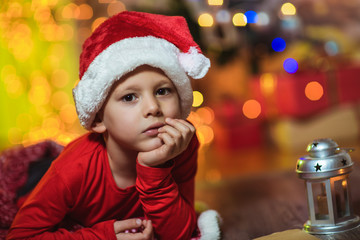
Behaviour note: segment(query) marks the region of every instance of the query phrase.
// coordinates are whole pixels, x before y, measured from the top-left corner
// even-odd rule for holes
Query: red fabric
[[[55,157],[59,155],[63,148],[64,147],[51,141],[45,141],[30,146],[24,147],[18,146],[8,149],[1,153],[0,158],[0,228],[7,230],[10,226],[18,209],[18,205],[17,192],[19,188],[23,186],[27,179],[28,168],[30,163],[38,161],[45,156],[51,157]],[[0,232],[0,239],[4,239],[2,235]]]
[[[178,16],[168,16],[139,12],[134,12],[124,11],[110,18],[100,25],[88,39],[84,42],[83,49],[80,59],[80,70],[79,75],[80,80],[95,57],[112,44],[127,38],[151,36],[164,39],[173,44],[183,52],[187,52],[191,46],[195,46],[200,54],[201,50],[199,47],[194,41],[189,30],[185,18]]]
[[[175,159],[174,166],[167,168],[146,168],[137,164],[138,175],[136,185],[125,189],[118,188],[112,176],[108,161],[105,145],[100,135],[92,133],[83,136],[68,145],[61,154],[53,163],[50,168],[18,212],[10,229],[7,239],[84,239],[88,240],[95,239],[116,239],[113,227],[114,220],[118,220],[144,216],[153,221],[154,230],[159,239],[189,239],[195,228],[196,217],[193,205],[194,197],[194,181],[197,165],[197,156],[198,140],[194,138],[186,151]],[[71,232],[62,227],[61,222],[65,219],[70,219],[74,222],[81,224],[84,228]]]

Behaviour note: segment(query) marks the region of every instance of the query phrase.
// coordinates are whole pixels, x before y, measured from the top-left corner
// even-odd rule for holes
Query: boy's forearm
[[[185,184],[187,187],[178,186],[171,174],[171,168],[161,169],[147,168],[138,164],[138,176],[136,186],[140,194],[140,199],[146,217],[153,221],[154,230],[156,235],[158,235],[160,239],[190,239],[190,237],[195,228],[196,216],[193,204],[194,190],[194,179],[191,179],[187,182],[181,184],[181,185]],[[179,192],[181,188],[183,192]]]

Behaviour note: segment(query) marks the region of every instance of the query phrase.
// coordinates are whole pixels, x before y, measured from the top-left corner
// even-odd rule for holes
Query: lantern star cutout
[[[344,166],[347,164],[347,160],[345,159],[344,158],[341,162],[343,163],[343,167]]]
[[[319,165],[318,162],[316,166],[313,167],[316,169],[316,173],[317,171],[321,171],[321,169],[322,165]]]

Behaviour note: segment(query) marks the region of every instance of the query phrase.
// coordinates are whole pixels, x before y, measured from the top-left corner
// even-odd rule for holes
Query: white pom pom
[[[203,212],[202,212],[198,218],[198,225],[201,235],[200,240],[219,240],[221,235],[220,226],[220,222],[221,220],[219,214],[214,210],[207,210]]]
[[[178,59],[183,68],[188,75],[196,79],[199,79],[205,76],[210,66],[210,60],[200,53],[198,51],[195,47],[190,47],[189,52],[185,53],[179,53]]]

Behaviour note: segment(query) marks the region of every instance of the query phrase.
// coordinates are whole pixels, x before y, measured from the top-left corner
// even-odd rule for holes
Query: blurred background
[[[194,103],[189,119],[197,128],[201,144],[197,181],[199,198],[206,198],[201,192],[203,184],[219,186],[223,181],[250,175],[289,170],[294,171],[297,158],[305,153],[306,146],[314,139],[330,137],[343,147],[359,148],[360,103],[360,5],[358,0],[337,1],[333,0],[155,0],[1,0],[0,8],[0,151],[16,145],[30,145],[48,138],[64,145],[85,132],[78,121],[72,97],[72,89],[78,80],[78,61],[82,43],[98,25],[110,16],[123,10],[135,10],[170,15],[182,15],[187,19],[191,33],[211,61],[211,69],[204,79],[193,81]]]

